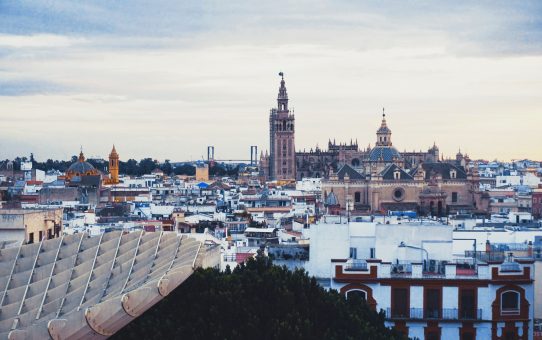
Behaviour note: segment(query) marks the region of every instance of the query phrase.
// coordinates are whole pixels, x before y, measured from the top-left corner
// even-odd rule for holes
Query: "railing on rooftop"
[[[465,251],[465,257],[468,257],[475,258],[480,261],[487,262],[500,262],[504,261],[506,256],[504,252],[492,251],[491,252],[479,251],[473,252],[475,251]]]
[[[517,251],[528,250],[530,246],[531,247],[532,247],[532,243],[531,245],[524,243],[495,243],[491,244],[492,251]]]

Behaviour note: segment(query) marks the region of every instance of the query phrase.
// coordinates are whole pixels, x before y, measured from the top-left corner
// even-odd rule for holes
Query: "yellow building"
[[[207,164],[203,164],[205,165],[197,165],[196,168],[196,174],[195,172],[196,181],[209,181],[209,168]]]

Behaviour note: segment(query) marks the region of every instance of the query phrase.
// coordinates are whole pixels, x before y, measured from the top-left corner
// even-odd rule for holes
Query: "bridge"
[[[83,234],[65,235],[56,239],[44,240],[38,243],[10,247],[4,243],[0,253],[0,339],[105,339],[112,335],[161,300],[188,278],[197,267],[213,267],[219,265],[220,249],[216,246],[208,246],[192,238],[179,235],[175,232],[147,232],[143,231],[128,233],[116,231],[93,237]]]

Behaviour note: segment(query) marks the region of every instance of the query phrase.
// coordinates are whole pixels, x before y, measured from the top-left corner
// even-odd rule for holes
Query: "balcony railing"
[[[347,271],[367,271],[368,269],[367,262],[363,260],[359,260],[354,259],[350,260],[344,265],[344,270]]]
[[[410,308],[409,315],[407,315],[402,311],[393,311],[390,307],[385,310],[386,318],[391,319],[405,319],[420,320],[424,319],[445,320],[482,320],[482,309],[470,310],[460,310],[456,308],[432,309],[414,308]]]

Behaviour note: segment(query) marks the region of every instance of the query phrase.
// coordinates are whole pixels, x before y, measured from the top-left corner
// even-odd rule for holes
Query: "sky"
[[[374,145],[384,106],[393,143],[399,151],[426,150],[436,142],[444,156],[453,157],[459,149],[474,159],[504,160],[528,158],[542,160],[540,129],[542,122],[542,1],[332,1],[304,0],[246,1],[162,0],[146,1],[0,0],[0,160],[33,153],[36,159],[68,159],[82,147],[87,157],[106,157],[114,143],[121,159],[150,157],[160,160],[185,161],[205,158],[207,145],[214,145],[216,159],[249,159],[251,144],[263,151],[269,147],[268,113],[276,103],[280,71],[284,72],[290,100],[296,119],[296,148],[300,150],[326,146],[329,139],[344,142],[357,139],[360,146]]]

